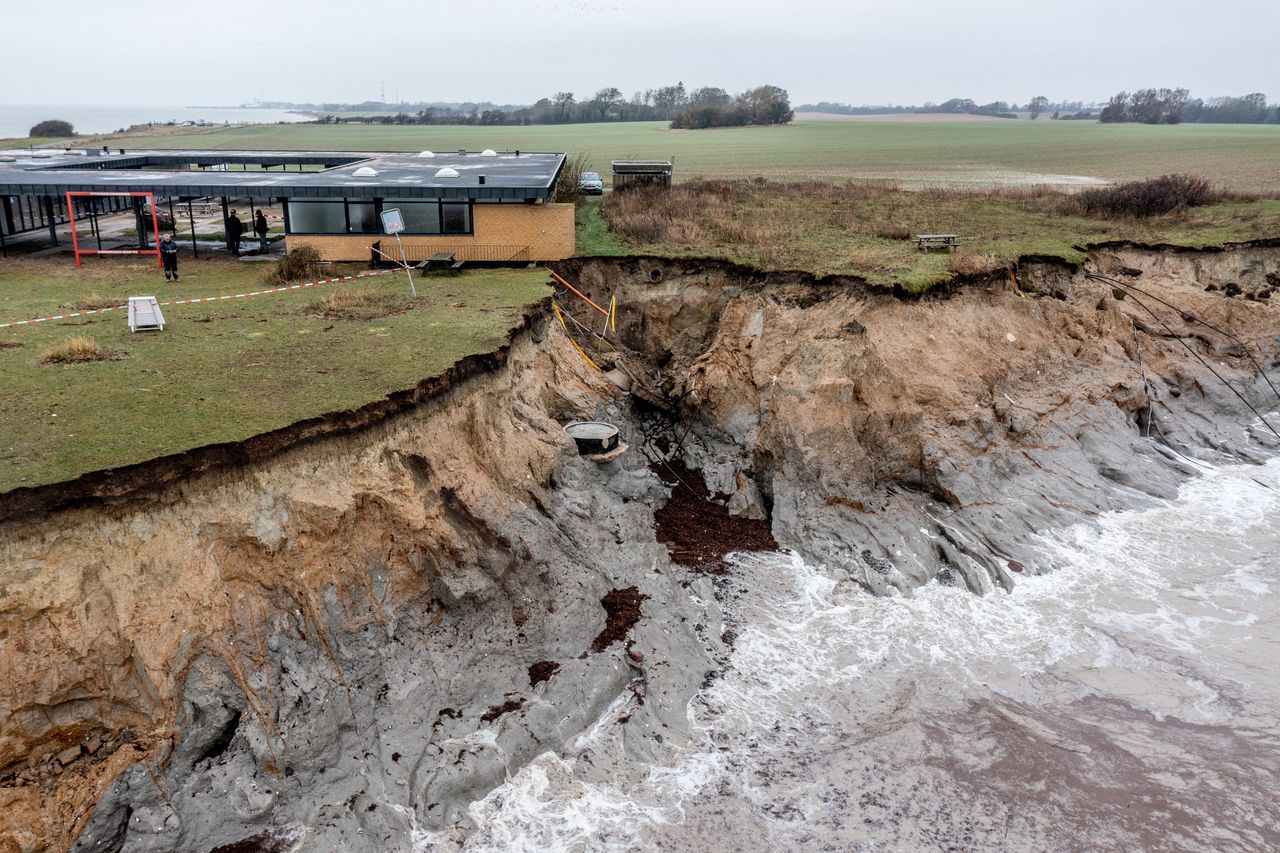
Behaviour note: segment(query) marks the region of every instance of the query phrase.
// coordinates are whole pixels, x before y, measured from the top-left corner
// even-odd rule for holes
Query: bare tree
[[[1028,106],[1031,120],[1036,120],[1041,114],[1045,112],[1049,104],[1048,98],[1044,95],[1033,97]]]

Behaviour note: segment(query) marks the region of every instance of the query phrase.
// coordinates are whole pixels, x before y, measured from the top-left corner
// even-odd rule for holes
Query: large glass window
[[[405,225],[405,234],[428,235],[472,234],[471,205],[466,202],[449,202],[414,200],[402,200],[387,199],[382,202],[382,209],[400,208]]]
[[[375,234],[381,231],[380,223],[373,203],[353,202],[347,202],[347,209],[348,222],[347,229],[348,233],[356,233]]]
[[[471,232],[470,211],[470,205],[465,203],[443,203],[441,209],[442,234],[467,234]]]
[[[472,216],[470,202],[443,202],[436,200],[400,200],[388,199],[380,203],[357,201],[289,201],[288,206],[288,225],[290,234],[380,234],[382,229],[379,215],[383,209],[396,208],[401,209],[406,235],[468,235],[472,233]]]
[[[343,201],[330,201],[326,202],[288,202],[289,232],[295,234],[339,234],[347,232],[346,216]]]
[[[407,234],[440,234],[440,214],[438,202],[396,202],[386,201],[383,208],[398,208],[401,212]]]

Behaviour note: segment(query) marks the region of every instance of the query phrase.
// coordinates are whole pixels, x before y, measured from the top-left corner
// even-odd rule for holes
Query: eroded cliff
[[[1205,331],[1192,316],[1231,331],[1273,364],[1280,323],[1268,300],[1280,273],[1280,252],[1265,247],[1192,254],[1113,247],[1093,254],[1086,270],[1031,262],[1009,277],[970,282],[915,300],[843,281],[754,272],[712,262],[646,260],[575,262],[565,269],[593,297],[619,296],[619,363],[636,376],[636,397],[623,394],[581,359],[556,326],[537,319],[481,370],[381,414],[238,463],[175,471],[159,485],[111,488],[111,498],[64,495],[0,526],[0,813],[0,840],[12,850],[207,850],[253,837],[265,849],[407,849],[429,829],[437,843],[467,833],[466,807],[539,751],[569,751],[584,728],[608,724],[618,748],[639,761],[660,760],[681,741],[687,699],[723,659],[712,579],[672,565],[652,526],[667,490],[649,463],[671,457],[702,471],[711,492],[739,517],[768,519],[779,544],[840,570],[878,594],[905,592],[934,579],[985,591],[1049,567],[1035,547],[1036,531],[1171,493],[1194,467],[1179,454],[1247,458],[1267,453],[1272,437],[1181,343],[1176,333],[1260,406],[1276,404],[1239,344]],[[620,424],[633,450],[599,467],[576,456],[561,423],[600,414]],[[1185,313],[1166,329],[1087,270],[1155,290]]]

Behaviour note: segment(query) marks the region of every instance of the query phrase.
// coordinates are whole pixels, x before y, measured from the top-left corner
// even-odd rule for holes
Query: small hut
[[[612,186],[615,191],[635,186],[655,185],[660,186],[670,186],[672,181],[673,165],[672,161],[644,160],[614,160],[612,164]]]

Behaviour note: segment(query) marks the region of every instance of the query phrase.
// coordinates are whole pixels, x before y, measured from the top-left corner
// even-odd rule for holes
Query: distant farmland
[[[872,179],[897,179],[908,185],[986,186],[1044,182],[1070,184],[1075,176],[1117,181],[1183,171],[1204,176],[1232,189],[1280,192],[1280,127],[1257,125],[1103,125],[1090,122],[1056,122],[1045,120],[990,122],[798,121],[787,127],[670,131],[663,122],[511,127],[317,125],[270,125],[170,133],[112,140],[113,147],[306,149],[323,150],[516,149],[589,153],[595,169],[607,175],[610,159],[677,157],[677,177]]]

